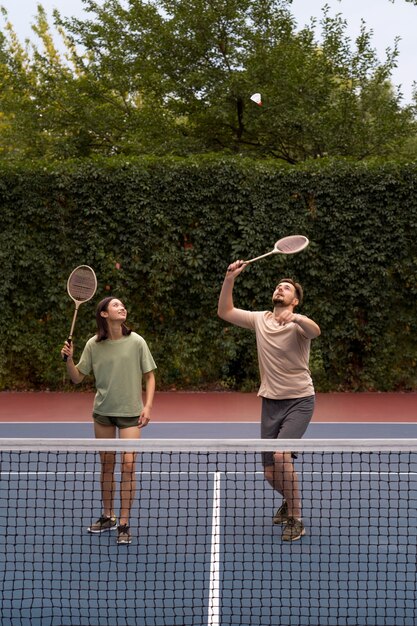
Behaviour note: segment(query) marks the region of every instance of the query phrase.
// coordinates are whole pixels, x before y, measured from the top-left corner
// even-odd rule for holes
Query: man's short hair
[[[278,284],[285,282],[286,282],[290,284],[294,287],[297,299],[298,299],[300,305],[302,304],[303,300],[303,290],[301,285],[297,282],[296,282],[291,278],[282,278],[279,282]]]

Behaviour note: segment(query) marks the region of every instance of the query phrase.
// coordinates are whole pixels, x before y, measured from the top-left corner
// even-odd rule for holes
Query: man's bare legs
[[[298,476],[295,470],[290,452],[274,452],[274,465],[266,465],[264,471],[264,476],[273,489],[282,495],[287,504],[288,512],[288,517],[293,517],[301,520],[301,501],[299,489]]]

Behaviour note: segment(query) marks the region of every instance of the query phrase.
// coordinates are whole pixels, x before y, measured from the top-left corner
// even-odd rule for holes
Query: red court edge
[[[255,393],[221,392],[156,392],[152,417],[153,421],[164,422],[259,422],[261,401]],[[313,422],[417,422],[417,393],[329,393],[317,395],[317,402]],[[89,392],[0,392],[0,422],[91,422],[91,416],[94,394]]]

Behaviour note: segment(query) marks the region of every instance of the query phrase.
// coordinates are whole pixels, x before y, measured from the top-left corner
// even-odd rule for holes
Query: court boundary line
[[[148,477],[157,476],[163,477],[180,476],[198,476],[202,475],[208,477],[216,478],[217,474],[227,476],[243,477],[252,476],[265,478],[262,470],[246,471],[219,470],[195,471],[176,470],[172,471],[166,470],[152,471],[146,470],[144,471],[135,471],[136,476],[144,476]],[[412,477],[417,476],[417,471],[369,471],[346,470],[342,471],[338,470],[325,470],[321,471],[317,470],[312,471],[299,469],[297,473],[301,476],[356,476],[376,477],[383,476],[405,476]],[[42,470],[38,471],[34,470],[26,471],[5,470],[0,472],[0,478],[16,478],[21,476],[28,478],[35,476],[70,476],[75,477],[80,476],[91,477],[100,476],[100,470],[93,471],[89,470],[46,471]],[[121,471],[115,471],[114,476],[121,477]]]
[[[363,421],[312,421],[309,425],[321,424],[336,425],[352,425],[356,424],[361,425],[379,425],[383,426],[392,425],[404,425],[417,424],[417,418],[416,421],[397,422],[399,421],[387,422]],[[260,424],[260,419],[255,421],[173,421],[160,421],[155,420],[150,424],[187,424],[191,425],[200,424],[207,424],[211,425],[222,424]],[[49,424],[53,425],[68,424],[93,424],[93,420],[89,421],[37,421],[0,421],[0,425],[11,425],[28,424],[32,425],[39,424]]]
[[[221,483],[222,471],[213,471],[212,515],[211,522],[212,526],[210,552],[210,566],[209,585],[207,626],[220,626],[220,610],[221,606],[220,599],[220,593],[221,575],[220,571],[221,555],[221,513],[222,507]]]

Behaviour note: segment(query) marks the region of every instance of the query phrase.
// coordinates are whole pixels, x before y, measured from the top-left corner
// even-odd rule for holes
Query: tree
[[[11,24],[6,24],[6,35],[2,35],[0,46],[1,61],[0,66],[3,88],[0,98],[3,125],[0,137],[0,146],[3,158],[60,158],[88,156],[95,152],[108,154],[113,152],[116,143],[124,129],[125,112],[123,102],[114,90],[109,89],[105,81],[84,67],[88,60],[88,52],[84,55],[79,55],[61,27],[59,32],[65,41],[67,51],[64,58],[57,51],[43,8],[39,5],[37,18],[33,28],[41,43],[41,49],[27,41],[24,48],[18,41]]]
[[[327,155],[360,158],[395,154],[415,131],[414,106],[402,107],[400,94],[391,86],[390,77],[398,55],[397,41],[383,63],[379,62],[364,24],[354,47],[346,35],[346,24],[340,16],[331,19],[325,10],[320,24],[323,34],[318,42],[316,21],[299,31],[290,10],[290,0],[129,0],[106,0],[100,5],[92,0],[84,0],[89,19],[62,18],[57,10],[54,14],[55,23],[65,40],[69,53],[64,63],[54,48],[42,7],[39,11],[35,30],[43,44],[43,52],[36,49],[32,55],[3,42],[4,72],[8,74],[19,56],[24,58],[18,73],[20,84],[12,83],[0,102],[9,128],[9,136],[3,145],[10,145],[10,134],[17,135],[20,155],[60,158],[95,154],[170,154],[183,155],[216,151],[245,154],[259,158],[275,157],[291,163]],[[259,108],[249,99],[253,90],[262,92],[264,104]],[[14,89],[21,90],[24,106],[13,109]],[[22,131],[30,121],[30,135]],[[5,148],[3,154],[11,157],[12,153]]]
[[[401,108],[399,94],[395,93],[389,81],[398,54],[396,43],[384,63],[379,63],[364,24],[354,51],[345,33],[346,24],[340,17],[330,18],[325,10],[322,22],[322,44],[317,43],[315,22],[298,33],[287,1],[219,0],[156,0],[149,4],[131,0],[123,10],[117,0],[107,0],[102,7],[89,0],[85,3],[97,20],[86,22],[75,20],[62,22],[78,42],[94,53],[94,67],[99,75],[104,66],[111,83],[113,77],[136,78],[131,86],[141,94],[145,103],[151,95],[155,110],[164,113],[177,125],[171,140],[173,152],[226,150],[261,156],[275,156],[291,163],[327,154],[359,157],[393,154],[410,134],[414,121],[412,107]],[[262,91],[265,102],[262,109],[258,109],[248,100],[252,90]],[[150,134],[147,150],[158,143]]]

